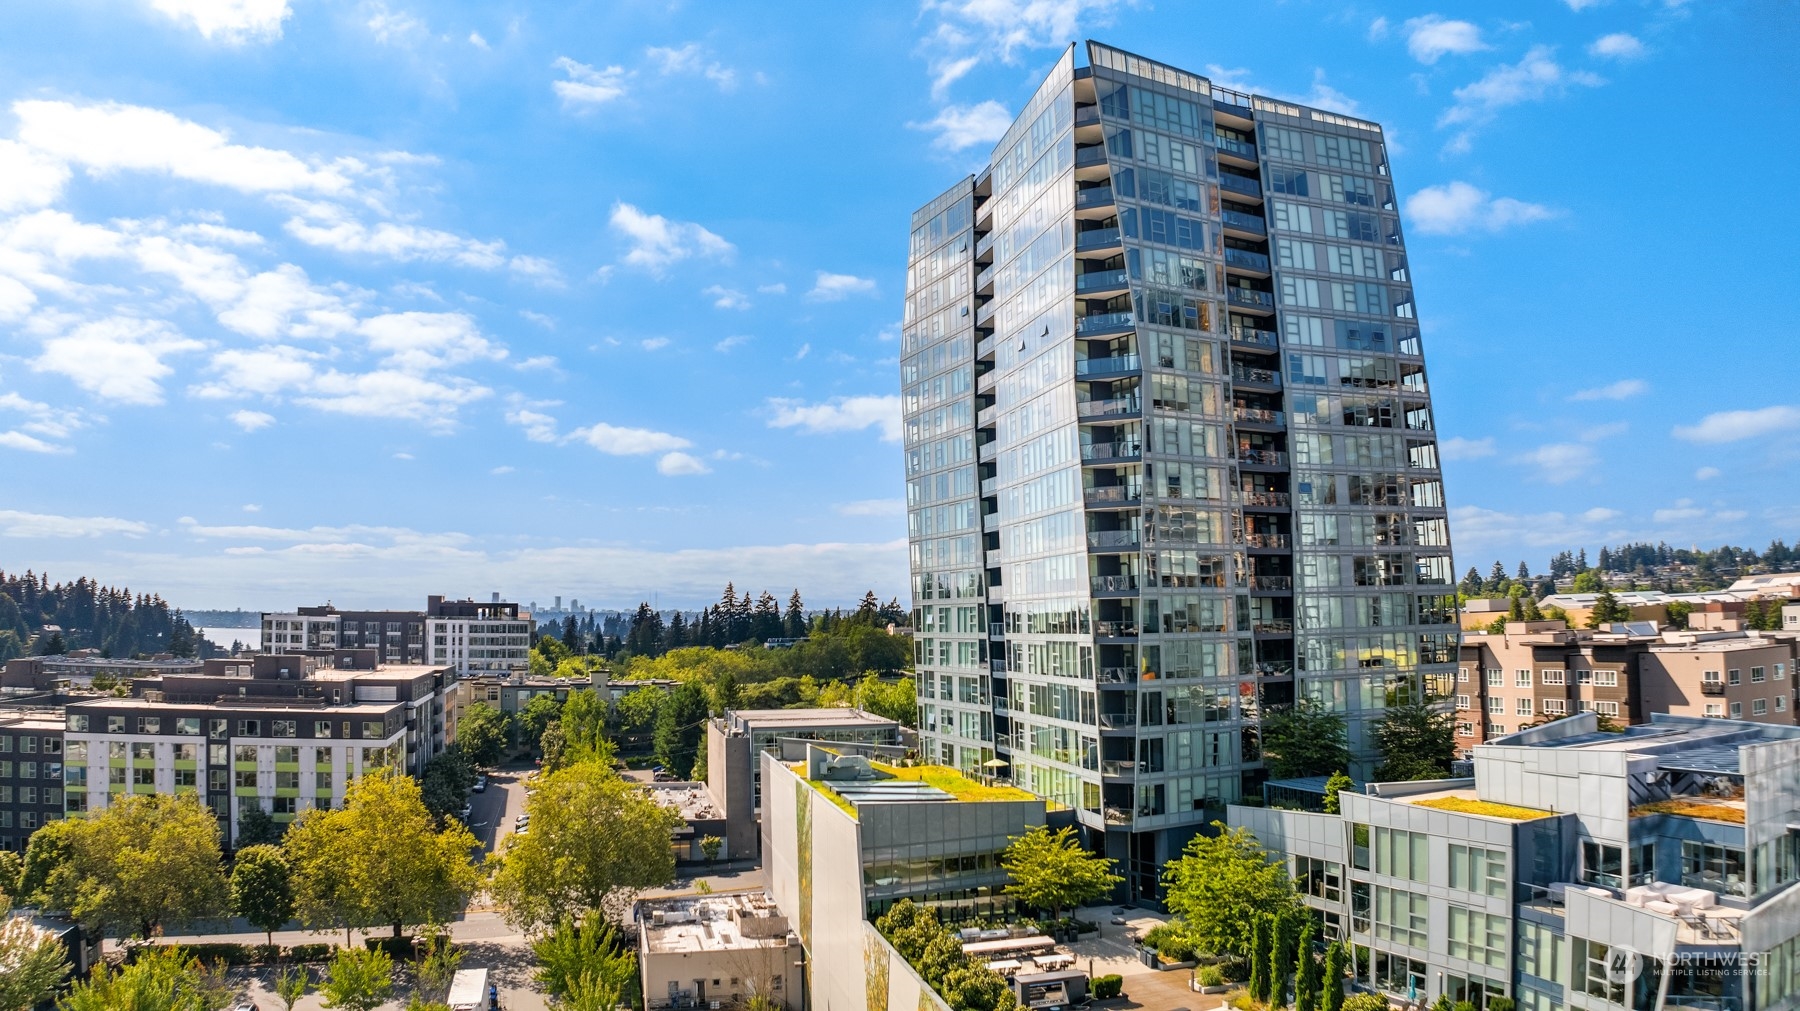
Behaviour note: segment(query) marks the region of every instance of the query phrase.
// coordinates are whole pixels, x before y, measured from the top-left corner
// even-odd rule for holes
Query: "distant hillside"
[[[206,648],[189,620],[156,594],[135,594],[127,588],[104,586],[84,577],[68,583],[52,583],[47,577],[28,571],[22,575],[0,572],[0,661],[29,653],[44,654],[91,648],[113,658],[158,653],[191,656]]]
[[[181,612],[195,627],[210,628],[256,629],[260,627],[261,617],[260,612],[252,612],[237,609],[233,610],[185,610]]]

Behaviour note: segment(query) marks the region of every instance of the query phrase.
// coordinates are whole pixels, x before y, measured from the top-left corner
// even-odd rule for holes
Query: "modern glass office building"
[[[999,776],[1067,807],[1125,869],[1133,897],[1154,897],[1161,864],[1263,778],[1256,727],[1262,709],[1308,696],[1347,715],[1360,778],[1370,771],[1372,721],[1392,703],[1448,694],[1457,654],[1450,546],[1421,341],[1382,130],[1374,123],[1217,87],[1193,74],[1091,42],[1065,53],[976,176],[962,180],[913,215],[901,369],[919,694],[925,745],[942,762]]]

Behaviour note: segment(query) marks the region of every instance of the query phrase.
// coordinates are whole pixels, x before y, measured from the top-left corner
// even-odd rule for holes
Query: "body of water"
[[[259,650],[261,646],[261,627],[240,628],[198,627],[197,631],[222,649],[229,649],[234,640],[243,643],[252,650]]]

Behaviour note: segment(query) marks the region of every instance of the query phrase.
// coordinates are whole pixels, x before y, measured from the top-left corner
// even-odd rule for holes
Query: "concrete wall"
[[[788,915],[807,950],[807,977],[811,1011],[866,1011],[864,894],[862,884],[860,827],[857,821],[771,756],[762,753],[763,801],[763,852],[770,893],[783,913]]]
[[[754,779],[754,757],[748,736],[731,736],[724,733],[720,721],[712,720],[707,723],[707,788],[715,803],[724,813],[727,824],[724,836],[727,850],[736,858],[757,854],[760,841],[752,788]]]
[[[872,924],[865,921],[863,926],[865,1006],[857,1011],[951,1011],[949,1005],[933,991]]]
[[[790,1011],[800,1011],[802,1005],[798,968],[792,964],[800,959],[799,947],[777,946],[718,951],[656,953],[641,959],[640,981],[647,1005],[668,1004],[671,984],[678,990],[700,995],[705,1002],[720,1001],[728,1008],[748,997],[754,987],[766,986],[778,976],[782,979],[781,993],[784,1007]]]

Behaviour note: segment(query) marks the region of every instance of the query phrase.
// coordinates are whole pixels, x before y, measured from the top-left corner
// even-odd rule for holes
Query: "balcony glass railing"
[[[1247,506],[1253,506],[1285,508],[1289,505],[1289,496],[1286,492],[1264,491],[1248,491],[1243,493],[1243,504]]]
[[[1092,591],[1096,593],[1111,592],[1135,592],[1138,588],[1138,578],[1134,575],[1122,575],[1091,576]]]
[[[1254,590],[1288,591],[1292,589],[1293,581],[1291,576],[1265,575],[1255,574],[1250,579],[1250,588]]]
[[[1257,408],[1237,407],[1234,411],[1234,417],[1237,422],[1276,425],[1282,424],[1284,420],[1284,412]],[[979,421],[980,415],[978,415],[978,427],[987,427]],[[983,413],[994,410],[994,408],[984,409]]]
[[[1266,224],[1263,218],[1235,211],[1225,210],[1220,212],[1222,224],[1226,227],[1261,235],[1266,233]]]
[[[1083,461],[1089,461],[1123,459],[1138,459],[1142,452],[1141,444],[1132,441],[1093,443],[1081,445],[1081,457]]]
[[[978,274],[975,284],[975,289],[978,291],[984,288],[992,281],[996,268],[994,265],[990,265]],[[1234,252],[1234,250],[1228,250],[1228,252]]]
[[[1277,348],[1279,344],[1279,339],[1276,332],[1245,327],[1238,327],[1231,330],[1231,340],[1236,343],[1271,348]]]
[[[1076,278],[1076,289],[1077,293],[1123,288],[1128,285],[1128,275],[1124,269],[1088,272],[1080,275]]]
[[[1088,547],[1095,549],[1118,548],[1135,548],[1140,544],[1139,532],[1128,530],[1118,530],[1114,531],[1092,531],[1087,534]]]
[[[1257,634],[1291,634],[1293,630],[1293,625],[1292,621],[1274,620],[1262,620],[1253,623],[1253,631]]]
[[[1120,232],[1117,227],[1086,230],[1078,232],[1076,238],[1076,249],[1079,251],[1116,246],[1120,245]]]
[[[1249,306],[1263,308],[1272,308],[1274,304],[1273,293],[1237,286],[1229,286],[1227,290],[1228,300],[1235,305]]]
[[[1077,146],[1075,154],[1075,166],[1079,168],[1106,164],[1106,156],[1103,146],[1097,145]]]
[[[1136,669],[1131,667],[1104,667],[1097,669],[1096,681],[1103,684],[1131,684],[1136,682],[1138,678],[1138,673]]]
[[[1271,466],[1281,466],[1285,464],[1286,454],[1280,451],[1261,449],[1240,449],[1237,455],[1240,462],[1256,465]]]
[[[1136,622],[1128,621],[1096,621],[1094,625],[1096,635],[1107,637],[1131,637],[1140,634]]]
[[[1227,172],[1221,171],[1219,178],[1221,188],[1236,193],[1257,197],[1261,197],[1261,187],[1257,180]]]
[[[1268,272],[1270,268],[1270,261],[1268,255],[1252,251],[1228,247],[1225,250],[1225,258],[1227,265],[1260,272]],[[977,288],[981,286],[978,281]]]
[[[1133,372],[1141,369],[1141,359],[1134,355],[1094,359],[1078,359],[1075,364],[1077,377]]]
[[[1274,371],[1244,367],[1234,367],[1232,373],[1234,382],[1276,386],[1280,386],[1280,375]]]
[[[1084,401],[1078,402],[1078,416],[1084,418],[1095,418],[1126,415],[1135,415],[1141,413],[1141,402],[1139,398],[1132,396],[1128,397]]]
[[[1099,717],[1099,722],[1102,727],[1108,729],[1128,729],[1136,726],[1137,721],[1135,712],[1124,712],[1120,713],[1102,713]]]
[[[1215,135],[1215,145],[1219,151],[1233,154],[1251,160],[1257,160],[1257,153],[1253,144],[1220,135]]]
[[[1282,549],[1290,546],[1290,540],[1289,535],[1274,533],[1248,533],[1245,538],[1246,545],[1253,548]]]
[[[1135,485],[1114,485],[1108,486],[1087,488],[1084,495],[1086,504],[1136,503],[1141,499],[1141,488]]]
[[[1075,204],[1077,210],[1095,207],[1115,204],[1114,190],[1110,185],[1077,189]]]

